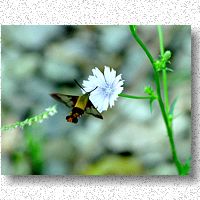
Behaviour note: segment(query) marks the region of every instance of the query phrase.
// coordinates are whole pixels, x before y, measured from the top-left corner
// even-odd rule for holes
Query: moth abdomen
[[[68,116],[66,116],[66,120],[69,122],[76,123],[78,122],[78,118],[81,117],[84,112],[83,110],[77,107],[74,107]]]
[[[66,118],[67,122],[76,123],[78,122],[78,118],[77,117],[73,117],[73,115],[68,115],[70,116],[66,116]]]
[[[77,114],[82,115],[84,112],[84,110],[78,107],[73,107],[72,111],[72,115],[76,113],[79,113]]]

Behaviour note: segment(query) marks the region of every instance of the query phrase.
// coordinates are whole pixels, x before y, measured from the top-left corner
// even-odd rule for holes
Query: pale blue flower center
[[[106,96],[110,96],[113,92],[113,87],[109,85],[108,84],[106,88],[104,88],[104,93],[105,91]]]

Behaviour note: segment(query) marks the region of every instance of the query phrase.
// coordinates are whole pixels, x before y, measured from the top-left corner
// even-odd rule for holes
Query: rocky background
[[[124,93],[143,96],[145,85],[154,85],[152,66],[143,51],[132,37],[128,26],[2,26],[2,91],[1,95],[2,105],[1,115],[2,119],[2,125],[13,123],[41,113],[48,107],[57,104],[58,113],[41,123],[32,125],[25,128],[2,132],[2,174],[17,175],[39,174],[50,175],[66,175],[70,174],[83,175],[176,175],[176,169],[173,163],[166,131],[157,102],[153,104],[153,113],[150,112],[149,101],[143,100],[127,99],[120,97],[113,108],[103,113],[104,121],[84,114],[77,125],[66,122],[65,117],[70,109],[52,99],[48,93],[57,92],[78,95],[82,94],[80,88],[73,82],[74,78],[81,84],[92,72],[92,68],[98,67],[102,70],[105,64],[113,68],[125,79]],[[173,68],[173,72],[168,72],[170,102],[178,98],[175,113],[176,118],[173,125],[177,150],[180,158],[183,162],[190,157],[191,141],[191,37],[190,26],[164,26],[165,49],[172,50],[171,64],[167,67]],[[142,39],[148,45],[155,59],[159,57],[159,41],[156,26],[138,26],[138,32]]]

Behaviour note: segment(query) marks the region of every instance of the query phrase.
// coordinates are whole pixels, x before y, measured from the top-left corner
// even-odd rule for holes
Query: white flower
[[[122,86],[124,81],[121,78],[121,74],[117,76],[116,77],[116,72],[114,69],[110,70],[110,67],[105,66],[104,71],[104,75],[98,68],[92,69],[93,75],[90,75],[87,81],[83,81],[83,86],[85,91],[88,92],[92,91],[90,94],[89,98],[90,100],[100,113],[101,112],[107,110],[110,105],[110,107],[114,106],[114,101],[118,98],[118,94],[122,93],[123,88]]]

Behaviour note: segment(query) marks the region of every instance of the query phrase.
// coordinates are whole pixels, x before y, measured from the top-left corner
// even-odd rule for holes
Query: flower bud
[[[171,58],[171,51],[167,50],[167,52],[166,50],[163,56],[164,60],[167,61]]]

